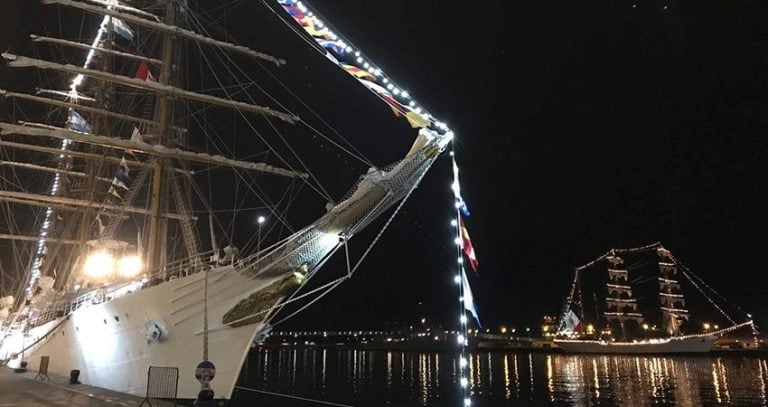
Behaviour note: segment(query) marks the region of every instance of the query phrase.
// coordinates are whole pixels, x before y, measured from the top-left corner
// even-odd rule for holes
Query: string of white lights
[[[472,402],[471,399],[471,389],[469,388],[467,348],[468,344],[468,322],[467,313],[465,305],[465,293],[464,291],[466,274],[464,268],[464,264],[462,251],[463,247],[463,240],[461,236],[461,231],[460,210],[462,203],[462,199],[460,193],[460,186],[458,176],[458,171],[453,171],[454,177],[452,188],[454,194],[455,218],[451,220],[451,224],[454,228],[457,258],[457,273],[454,277],[454,281],[458,287],[459,299],[459,333],[457,340],[460,348],[459,369],[459,382],[464,406],[470,406]],[[452,147],[450,154],[453,166],[453,168],[457,168],[455,157],[455,151]]]
[[[695,287],[714,308],[730,322],[735,325],[736,321],[727,313],[705,292],[688,273],[689,272],[693,274],[686,266],[682,264],[672,255],[672,259],[679,268],[678,268],[682,275]],[[710,288],[710,290],[715,291]]]
[[[378,89],[378,84],[392,95],[395,100],[403,106],[403,110],[409,109],[428,120],[437,129],[444,132],[450,131],[448,125],[437,119],[405,89],[384,73],[378,66],[347,38],[342,35],[315,9],[304,0],[276,0],[279,4],[301,24],[306,32],[314,39],[318,47],[325,50],[326,56],[342,68],[346,65],[369,73],[374,79],[375,85],[366,85],[375,94],[382,96]],[[331,55],[329,49],[334,49],[338,56]]]
[[[47,251],[46,244],[46,239],[50,230],[53,214],[53,209],[49,206],[46,210],[44,220],[41,226],[37,242],[35,254],[29,278],[27,283],[26,294],[28,298],[32,296],[35,282],[39,279],[44,256]],[[111,17],[105,16],[100,24],[99,29],[85,60],[83,67],[87,69],[92,62],[96,55],[95,49],[102,40],[104,35],[107,31]],[[77,100],[78,93],[77,89],[83,82],[85,78],[83,74],[75,76],[70,85],[70,94],[73,100]],[[57,195],[61,186],[61,173],[57,172],[54,177],[53,182],[49,191],[49,195],[53,196]],[[71,141],[66,139],[61,142],[60,150],[63,152],[58,157],[59,160],[65,160],[65,153],[68,149]],[[109,9],[113,5],[117,4],[117,0],[107,0],[110,4]]]

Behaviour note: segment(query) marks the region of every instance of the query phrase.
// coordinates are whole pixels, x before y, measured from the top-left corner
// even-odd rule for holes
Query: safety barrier
[[[40,364],[37,375],[34,378],[34,380],[40,379],[42,381],[46,380],[51,381],[50,377],[48,375],[48,368],[50,359],[49,356],[41,356]]]
[[[151,407],[152,405],[151,400],[160,400],[173,401],[175,407],[177,400],[177,396],[179,373],[179,369],[174,367],[170,367],[150,366],[148,370],[147,385],[146,395],[143,401],[138,405],[140,407],[146,404]]]

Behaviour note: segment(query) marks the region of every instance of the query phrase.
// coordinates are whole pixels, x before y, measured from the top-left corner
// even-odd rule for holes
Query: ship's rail
[[[89,289],[84,293],[82,289],[60,293],[54,301],[42,311],[30,317],[27,325],[28,329],[44,324],[59,318],[67,316],[81,308],[102,303],[145,288],[160,284],[166,281],[198,273],[213,268],[216,264],[200,260],[210,258],[214,251],[208,251],[195,256],[173,262],[162,268],[146,274],[140,280],[115,283]]]
[[[83,295],[78,292],[66,292],[62,294],[48,307],[43,311],[29,319],[28,327],[31,328],[41,325],[59,318],[64,317],[85,306],[94,305],[104,302],[116,292],[133,283],[125,283],[114,286],[92,289]]]
[[[146,278],[149,282],[150,286],[156,285],[161,282],[176,278],[180,278],[203,271],[217,265],[209,260],[214,253],[213,249],[190,257],[171,262],[160,268],[150,271],[146,274]]]
[[[210,260],[215,251],[211,250],[197,255],[172,262],[161,268],[146,273],[140,280],[108,284],[100,287],[90,288],[85,292],[81,289],[57,294],[57,298],[47,307],[38,313],[34,313],[24,320],[20,318],[19,323],[29,322],[25,325],[25,329],[30,329],[69,315],[81,308],[102,303],[124,295],[160,284],[167,281],[199,273],[217,267],[230,264],[244,265],[258,258],[258,254],[242,258],[228,259],[216,262]]]

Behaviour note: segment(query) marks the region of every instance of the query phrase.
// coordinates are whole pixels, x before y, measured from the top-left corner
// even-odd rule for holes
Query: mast
[[[623,336],[627,338],[627,328],[626,323],[633,320],[637,325],[643,320],[643,316],[638,312],[637,305],[637,299],[632,296],[632,288],[629,284],[629,280],[628,271],[624,265],[624,261],[612,251],[606,258],[610,264],[608,268],[608,277],[606,302],[607,308],[604,314],[609,324],[618,322]]]
[[[163,265],[166,239],[167,227],[161,219],[161,214],[168,208],[167,193],[163,187],[166,176],[165,174],[167,162],[163,157],[157,157],[153,164],[153,178],[151,194],[150,227],[148,241],[146,266],[148,270],[160,269]],[[172,101],[169,95],[158,94],[157,99],[157,137],[153,140],[154,144],[165,145],[169,140],[172,118]],[[161,72],[159,80],[162,85],[170,85],[174,61],[174,35],[167,31],[164,35]],[[177,0],[169,0],[166,7],[166,23],[174,26],[177,9]]]
[[[659,246],[657,251],[660,274],[659,280],[659,299],[660,299],[664,330],[671,336],[677,336],[681,333],[680,328],[683,320],[688,320],[688,311],[685,307],[685,301],[680,282],[676,280],[677,272],[677,267],[669,250]]]

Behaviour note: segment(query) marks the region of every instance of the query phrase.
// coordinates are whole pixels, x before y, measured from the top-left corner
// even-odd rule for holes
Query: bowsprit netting
[[[313,223],[264,253],[257,253],[246,260],[247,266],[242,267],[241,272],[253,278],[276,279],[268,293],[258,293],[244,301],[225,317],[225,323],[252,323],[260,320],[279,298],[291,295],[309,279],[326,258],[353,236],[396,203],[404,199],[415,187],[450,140],[450,134],[442,135],[423,129],[407,158],[381,169],[371,168],[345,196],[343,200],[329,209],[328,213]]]

